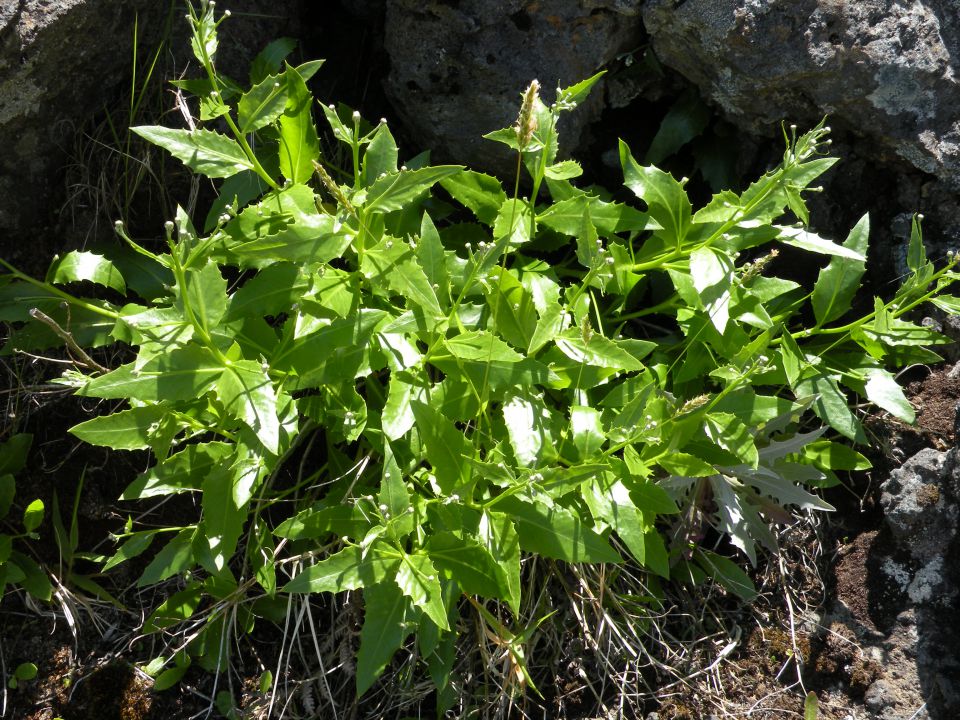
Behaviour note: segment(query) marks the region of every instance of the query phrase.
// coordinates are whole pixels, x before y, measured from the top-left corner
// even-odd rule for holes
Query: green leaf
[[[529,552],[538,553],[544,557],[576,563],[621,562],[621,557],[602,537],[585,525],[577,515],[559,506],[549,507],[531,504],[516,497],[506,497],[496,503],[497,509],[508,514],[515,521],[521,548]]]
[[[436,166],[415,170],[403,170],[386,176],[375,181],[367,191],[364,209],[368,212],[386,213],[402,209],[409,203],[414,201],[436,183],[442,179],[462,172],[462,166]]]
[[[44,505],[43,501],[39,499],[35,499],[28,505],[24,511],[22,522],[25,530],[29,533],[34,531],[39,527],[43,520],[44,514]]]
[[[868,440],[860,422],[850,409],[846,396],[842,392],[834,378],[826,374],[821,373],[812,377],[802,380],[796,384],[795,391],[799,397],[816,396],[813,406],[814,412],[834,429],[849,439],[859,443],[867,444]]]
[[[363,538],[371,528],[373,521],[357,506],[336,505],[317,509],[312,508],[302,511],[295,516],[279,524],[274,531],[275,535],[293,540],[322,538],[332,533],[340,537],[359,539]]]
[[[709,412],[704,419],[704,431],[708,438],[717,446],[731,453],[752,467],[756,467],[759,458],[753,435],[747,425],[731,414],[719,412]]]
[[[135,363],[128,363],[106,374],[90,379],[76,391],[78,395],[108,399],[120,399],[135,398],[140,400],[157,402],[161,400],[172,401],[192,400],[203,395],[216,381],[222,373],[223,367],[208,351],[195,345],[190,345],[155,356],[137,370]]]
[[[440,629],[449,630],[446,610],[442,598],[442,592],[437,571],[428,555],[420,553],[408,554],[403,552],[396,575],[396,583],[404,595],[408,597],[414,606],[420,608]]]
[[[673,155],[692,140],[702,133],[710,121],[711,115],[707,107],[700,98],[696,90],[691,89],[685,92],[671,107],[664,116],[645,158],[647,163],[654,165]]]
[[[154,584],[187,570],[193,563],[193,545],[196,527],[187,527],[182,530],[160,550],[143,572],[137,582],[138,587],[143,587]]]
[[[745,572],[735,563],[729,559],[707,550],[697,549],[695,553],[695,558],[700,566],[712,577],[725,588],[736,595],[745,602],[749,603],[756,599],[758,594],[753,582]]]
[[[312,163],[320,157],[319,141],[311,110],[313,97],[299,72],[288,65],[284,73],[286,81],[287,96],[285,108],[279,118],[279,168],[282,175],[295,183],[306,183],[314,172]]]
[[[514,350],[497,337],[485,331],[467,331],[450,338],[444,340],[443,344],[445,348],[453,357],[464,360],[495,361],[501,361],[511,363],[519,362],[524,359],[522,355]]]
[[[620,144],[620,156],[626,186],[647,204],[649,216],[660,224],[669,243],[678,245],[682,243],[690,227],[692,212],[692,207],[682,185],[669,174],[653,166],[645,167],[638,164],[630,153],[629,147],[621,139]]]
[[[46,283],[61,284],[79,281],[89,281],[113,289],[122,294],[126,294],[126,285],[123,277],[111,261],[100,255],[91,252],[73,251],[62,257],[56,257],[47,272]]]
[[[356,660],[357,696],[363,695],[381,674],[395,653],[400,647],[413,628],[408,622],[412,613],[408,600],[394,582],[384,582],[364,589],[364,599],[365,605],[364,620],[360,635],[360,645]]]
[[[341,256],[350,243],[350,235],[340,230],[334,217],[317,211],[312,190],[305,185],[292,185],[275,192],[267,193],[261,202],[246,209],[224,227],[229,239],[223,246],[230,261],[237,257],[240,265],[258,267],[268,264],[270,260],[285,260],[296,263],[312,263],[327,262]]]
[[[842,257],[833,257],[828,265],[820,271],[811,298],[811,303],[818,326],[824,325],[844,315],[850,308],[852,301],[860,287],[860,282],[865,270],[865,263]],[[869,214],[864,214],[850,232],[843,246],[865,257],[868,249],[869,223]]]
[[[4,518],[10,510],[16,493],[16,481],[12,474],[2,474],[0,477],[0,519]],[[0,537],[7,537],[1,535]]]
[[[805,445],[802,451],[802,456],[816,466],[831,470],[844,470],[848,471],[869,469],[873,466],[870,461],[860,453],[845,445],[827,440],[818,440]]]
[[[730,308],[730,291],[734,269],[733,261],[727,254],[710,247],[696,248],[690,255],[690,272],[693,283],[705,310],[719,333],[724,333],[729,318]]]
[[[208,334],[218,326],[226,311],[227,303],[227,286],[226,281],[222,276],[217,263],[210,261],[201,270],[190,270],[185,273],[186,288],[182,301],[189,304],[190,311],[196,321]]]
[[[275,75],[270,75],[255,85],[247,92],[242,95],[237,104],[239,126],[242,133],[246,135],[272,123],[284,112],[286,105],[289,85],[285,78]]]
[[[179,493],[194,490],[199,490],[204,479],[230,455],[234,452],[234,446],[220,442],[190,445],[146,471],[126,488],[121,496],[122,500],[133,500]]]
[[[151,545],[159,530],[152,530],[134,533],[128,537],[112,556],[108,558],[101,569],[101,572],[106,572],[118,565],[126,561],[139,556],[147,550]]]
[[[514,525],[507,513],[488,510],[484,510],[479,523],[478,536],[481,543],[494,559],[505,575],[507,592],[506,601],[515,614],[519,613],[521,598],[520,569],[520,540]]]
[[[710,464],[700,458],[688,453],[678,452],[671,452],[657,458],[656,462],[668,472],[679,477],[704,477],[716,474],[717,470]]]
[[[552,205],[537,215],[537,222],[561,233],[573,237],[578,237],[581,231],[584,216],[587,212],[591,222],[600,235],[609,237],[619,232],[646,230],[649,223],[648,216],[626,205],[604,201],[597,197],[584,195],[577,195]]]
[[[398,149],[395,140],[386,123],[382,122],[377,128],[372,139],[365,152],[363,160],[362,171],[366,186],[372,185],[381,176],[397,172],[398,156]]]
[[[262,458],[248,457],[239,452],[232,462],[223,464],[204,479],[202,490],[203,534],[201,542],[206,542],[217,570],[222,570],[232,558],[247,518],[247,506],[255,486],[263,469]]]
[[[413,254],[407,246],[391,239],[387,239],[364,252],[361,263],[361,270],[368,279],[375,277],[396,293],[407,299],[408,307],[415,306],[420,308],[428,318],[437,319],[443,316],[436,293],[424,271],[414,259]]]
[[[832,242],[806,230],[798,228],[782,227],[776,239],[785,244],[819,254],[824,254],[843,258],[861,263],[865,262],[866,258],[863,254],[845,246]]]
[[[605,442],[606,438],[600,414],[597,410],[591,407],[574,405],[570,409],[571,431],[574,444],[583,459],[588,459],[598,452]]]
[[[592,366],[631,371],[642,370],[644,366],[635,357],[616,342],[596,333],[591,333],[587,339],[579,329],[574,328],[564,332],[556,340],[556,346],[568,357],[576,362]]]
[[[258,317],[275,316],[283,312],[288,312],[293,304],[301,299],[310,286],[309,279],[296,264],[280,262],[271,265],[261,270],[230,296],[228,307],[223,320],[229,322],[245,317]]]
[[[492,227],[507,197],[498,178],[470,170],[464,170],[463,172],[441,179],[440,184],[453,198],[472,211],[479,221]]]
[[[85,442],[93,445],[109,447],[119,450],[132,450],[150,448],[150,438],[160,420],[167,412],[163,407],[149,405],[95,418],[72,427],[69,432]]]
[[[441,491],[446,494],[452,494],[469,476],[469,466],[466,460],[474,455],[472,446],[468,443],[463,434],[453,423],[430,406],[418,401],[411,401],[411,407],[415,417],[417,430],[426,450],[426,456],[432,467]]]
[[[554,435],[552,431],[552,417],[542,395],[518,389],[505,398],[502,407],[502,413],[509,441],[516,459],[521,466],[536,467],[556,458],[557,454]]]
[[[146,633],[153,633],[180,623],[192,617],[199,605],[203,596],[202,587],[199,583],[193,583],[184,590],[172,594],[157,607],[144,623],[142,630]]]
[[[550,165],[544,169],[545,176],[553,180],[563,180],[572,179],[581,176],[583,172],[582,167],[576,161],[570,160],[566,160]]]
[[[416,247],[417,260],[432,288],[435,288],[435,292],[442,306],[446,305],[444,298],[448,297],[450,280],[446,265],[447,252],[443,246],[438,232],[428,213],[424,212],[421,224],[420,237]]]
[[[396,440],[404,436],[413,426],[415,422],[411,401],[420,395],[420,388],[409,383],[398,373],[393,373],[390,378],[387,397],[381,417],[382,430],[389,440]]]
[[[260,363],[249,360],[234,360],[224,370],[216,385],[217,393],[227,412],[246,423],[254,432],[267,450],[276,455],[280,453],[281,437],[281,428],[278,413],[278,398],[277,393],[267,372]]]
[[[890,373],[881,369],[869,370],[865,388],[867,399],[879,407],[885,410],[904,422],[913,423],[915,419],[915,410],[907,399],[902,389]]]
[[[28,455],[34,435],[27,433],[12,434],[5,442],[0,443],[0,474],[16,474],[25,467]]]
[[[165,149],[195,172],[211,178],[226,178],[245,170],[250,170],[254,167],[237,142],[221,134],[204,129],[188,130],[167,128],[160,126],[142,126],[130,128],[132,131],[149,141]]]
[[[287,37],[281,37],[269,43],[251,62],[249,76],[251,85],[255,85],[263,81],[269,76],[277,73],[286,58],[293,52],[297,45],[297,41]]]
[[[555,103],[555,107],[558,111],[567,110],[572,110],[585,100],[594,85],[607,73],[605,69],[588,78],[566,88],[558,89]]]
[[[430,535],[424,547],[437,569],[449,574],[465,593],[508,600],[510,595],[506,571],[488,549],[476,541],[468,537],[461,538],[449,531],[440,531]]]
[[[361,576],[361,568],[364,563],[363,552],[360,546],[348,546],[333,555],[307,568],[283,587],[282,592],[297,593],[337,592],[356,589],[363,586],[363,580]],[[400,563],[398,559],[393,561],[395,565]]]
[[[515,347],[525,349],[529,346],[537,326],[537,316],[532,296],[511,272],[497,267],[490,275],[490,284],[486,294],[487,304],[491,311],[499,334]]]
[[[627,488],[622,482],[599,475],[588,484],[583,495],[592,515],[596,518],[610,525],[627,547],[633,557],[643,566],[647,566],[645,534],[648,528],[642,512],[636,508]]]

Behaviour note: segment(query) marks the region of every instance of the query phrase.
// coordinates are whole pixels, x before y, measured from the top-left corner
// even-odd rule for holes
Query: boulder
[[[456,2],[409,0],[387,0],[384,43],[392,64],[384,88],[399,118],[416,144],[431,149],[436,160],[452,160],[510,176],[515,168],[507,152],[481,135],[511,125],[516,119],[522,90],[535,78],[540,81],[546,103],[552,101],[554,87],[569,85],[591,76],[622,52],[635,48],[642,35],[638,0],[552,0],[548,2],[527,2],[523,0],[463,0]],[[561,147],[575,148],[586,125],[597,118],[602,107],[602,92],[595,88],[589,101],[575,112],[567,114],[561,127]]]
[[[694,82],[708,100],[720,106],[739,126],[764,135],[778,132],[782,120],[810,125],[829,113],[831,124],[844,127],[868,140],[875,152],[894,153],[915,168],[945,181],[953,189],[960,188],[960,90],[957,75],[960,52],[960,2],[956,0],[919,0],[907,3],[888,0],[713,0],[649,0],[643,6],[643,18],[659,59]]]
[[[163,2],[156,0],[7,0],[0,4],[0,145],[0,253],[9,259],[28,237],[34,242],[65,200],[63,173],[77,130],[98,113],[128,102],[132,71],[135,21],[139,30],[139,61],[153,53],[168,30],[175,67],[181,72],[189,61],[183,3],[178,0]],[[246,0],[230,20],[229,32],[224,32],[223,60],[231,69],[242,67],[269,40],[291,30],[291,18],[299,17],[300,0]]]

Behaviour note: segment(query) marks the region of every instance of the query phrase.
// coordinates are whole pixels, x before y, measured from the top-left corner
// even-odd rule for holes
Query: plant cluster
[[[946,338],[907,319],[924,302],[957,312],[960,300],[944,293],[957,278],[953,258],[938,270],[926,257],[916,220],[907,257],[910,272],[892,299],[875,298],[867,312],[854,313],[868,248],[869,220],[864,216],[841,245],[810,232],[804,193],[836,160],[826,155],[828,127],[786,134],[783,161],[740,194],[724,190],[695,212],[681,179],[637,161],[621,141],[620,156],[629,202],[576,182],[582,167],[559,157],[558,118],[581,103],[600,75],[559,91],[548,106],[535,82],[524,93],[517,125],[488,135],[517,154],[517,174],[508,190],[494,177],[453,165],[432,166],[423,154],[403,164],[386,121],[371,125],[350,109],[319,106],[347,164],[345,170],[325,160],[306,82],[320,64],[288,65],[289,43],[273,42],[254,61],[247,87],[218,73],[213,2],[190,12],[193,51],[206,75],[175,83],[196,98],[200,128],[134,127],[198,174],[221,181],[218,199],[199,229],[182,209],[166,227],[166,248],[151,251],[117,229],[128,251],[72,252],[56,260],[42,283],[12,268],[3,278],[1,319],[18,323],[6,350],[66,346],[76,363],[58,382],[119,409],[79,424],[70,431],[82,441],[119,450],[149,450],[155,462],[122,493],[125,502],[190,493],[200,513],[179,526],[143,527],[129,520],[104,571],[151,552],[137,583],[144,587],[180,577],[181,588],[151,613],[144,630],[157,633],[191,620],[189,638],[149,664],[160,688],[175,683],[192,662],[222,669],[232,646],[227,636],[283,614],[289,594],[362,591],[364,613],[356,664],[357,692],[366,692],[411,634],[433,683],[449,697],[461,616],[470,613],[499,644],[514,688],[529,685],[523,646],[537,625],[517,629],[490,601],[519,611],[523,553],[571,563],[634,563],[655,577],[695,582],[710,576],[745,600],[755,593],[747,572],[700,541],[721,535],[753,562],[759,546],[776,549],[769,523],[788,521],[796,509],[832,509],[810,489],[838,481],[834,472],[866,467],[864,456],[825,434],[864,444],[868,440],[850,397],[860,397],[908,423],[914,412],[889,369],[939,359],[930,349]],[[828,258],[811,290],[778,275],[778,253]],[[129,362],[104,368],[85,349],[114,343],[129,348]],[[99,286],[96,294],[72,292],[82,280]]]

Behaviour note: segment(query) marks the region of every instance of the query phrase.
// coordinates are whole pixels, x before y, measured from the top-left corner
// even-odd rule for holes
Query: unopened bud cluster
[[[539,83],[535,78],[523,94],[523,100],[516,124],[514,128],[518,144],[521,150],[525,148],[530,142],[534,133],[537,128],[538,122],[534,111],[539,91]]]

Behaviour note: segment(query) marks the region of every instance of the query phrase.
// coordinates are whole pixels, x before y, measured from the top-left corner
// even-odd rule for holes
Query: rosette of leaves
[[[149,450],[156,462],[122,494],[125,501],[188,493],[198,496],[199,515],[180,527],[140,528],[128,522],[105,569],[153,551],[138,583],[145,586],[180,576],[183,587],[153,612],[146,629],[162,631],[203,611],[204,628],[186,648],[149,666],[167,685],[179,679],[194,657],[211,669],[225,663],[223,633],[274,615],[285,594],[361,591],[365,610],[356,667],[358,693],[367,690],[411,634],[438,688],[450,684],[460,613],[469,612],[501,639],[524,678],[523,633],[504,626],[475,599],[499,601],[520,612],[522,552],[576,564],[630,561],[665,579],[679,566],[711,575],[745,598],[754,592],[747,576],[725,557],[691,545],[710,524],[753,560],[755,543],[775,546],[768,524],[799,508],[829,508],[803,486],[830,482],[834,471],[864,466],[862,455],[822,435],[829,429],[856,444],[867,439],[849,398],[859,395],[906,422],[914,415],[889,368],[938,358],[929,348],[945,339],[908,319],[910,311],[928,301],[952,309],[960,302],[944,292],[957,278],[952,261],[938,271],[925,257],[918,222],[909,247],[910,274],[892,300],[875,299],[868,312],[853,312],[867,252],[866,216],[840,245],[780,218],[808,219],[802,192],[835,161],[823,156],[825,126],[787,140],[783,162],[740,194],[724,191],[695,213],[682,182],[653,166],[640,166],[621,142],[626,202],[575,184],[581,166],[559,158],[557,118],[579,104],[600,76],[558,91],[551,106],[528,89],[518,125],[490,135],[513,149],[529,179],[529,196],[506,192],[499,179],[457,166],[430,166],[424,155],[400,164],[398,148],[386,122],[372,126],[350,110],[320,104],[324,121],[351,166],[340,170],[323,157],[306,80],[317,66],[284,63],[289,44],[272,44],[256,59],[247,90],[219,73],[215,64],[217,22],[207,4],[192,14],[193,48],[207,77],[178,83],[200,99],[200,129],[134,128],[199,174],[220,180],[219,195],[200,232],[182,209],[167,227],[164,252],[137,246],[119,226],[128,253],[71,253],[41,283],[11,269],[3,288],[3,319],[23,322],[6,347],[125,343],[135,351],[131,361],[109,370],[83,358],[61,379],[81,396],[119,401],[123,408],[72,428],[77,438],[122,450]],[[778,246],[827,257],[812,292],[774,274]],[[81,299],[62,287],[81,280],[100,284],[107,299]],[[323,462],[305,469],[306,445],[323,448]]]

